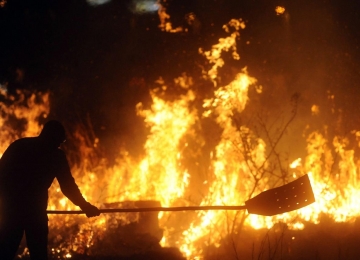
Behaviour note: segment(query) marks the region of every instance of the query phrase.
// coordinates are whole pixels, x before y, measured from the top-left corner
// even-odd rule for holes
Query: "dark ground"
[[[336,223],[328,217],[323,215],[320,220],[320,224],[305,223],[305,230],[289,230],[285,224],[277,224],[269,230],[264,229],[260,230],[254,230],[249,228],[245,228],[238,234],[234,234],[223,239],[219,248],[211,246],[204,249],[204,260],[235,260],[240,259],[247,260],[251,260],[255,259],[260,260],[313,260],[317,259],[326,260],[356,260],[360,259],[360,219],[345,223]],[[186,260],[180,255],[178,248],[160,248],[157,250],[151,251],[147,251],[129,256],[87,256],[75,253],[71,259],[78,260],[141,260],[145,259],[154,260]],[[62,259],[57,256],[53,257],[49,255],[49,259]]]

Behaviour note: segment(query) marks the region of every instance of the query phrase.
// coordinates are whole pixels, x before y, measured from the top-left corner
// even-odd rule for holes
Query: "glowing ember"
[[[314,104],[311,108],[311,111],[313,115],[318,115],[320,112],[319,106],[315,105]]]
[[[285,8],[281,6],[277,6],[275,9],[275,11],[277,15],[281,15],[284,14],[285,10]]]

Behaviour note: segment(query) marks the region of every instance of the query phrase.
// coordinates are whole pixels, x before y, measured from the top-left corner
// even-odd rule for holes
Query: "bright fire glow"
[[[147,138],[143,146],[143,154],[138,158],[132,158],[124,148],[120,147],[116,163],[110,166],[103,159],[93,168],[89,162],[90,158],[84,156],[81,165],[73,165],[72,172],[84,195],[88,200],[100,206],[110,203],[137,200],[156,200],[163,206],[218,205],[242,205],[249,199],[263,191],[274,187],[270,176],[262,174],[268,167],[267,154],[269,150],[265,141],[255,135],[253,129],[245,125],[236,125],[233,119],[234,115],[243,113],[249,100],[248,93],[249,89],[257,86],[256,79],[248,75],[246,68],[241,69],[229,84],[222,86],[218,81],[219,69],[226,64],[221,54],[230,50],[234,59],[240,59],[236,47],[236,41],[240,36],[239,31],[246,25],[240,20],[232,20],[224,28],[231,36],[222,39],[209,50],[200,52],[210,64],[210,68],[203,71],[203,77],[211,81],[214,87],[213,96],[201,101],[202,107],[201,112],[194,104],[198,97],[193,89],[194,80],[185,75],[174,80],[175,84],[183,93],[175,98],[166,98],[167,84],[161,79],[157,81],[158,87],[151,91],[152,105],[147,108],[140,102],[136,107],[137,115],[142,118],[148,131]],[[240,232],[242,227],[251,227],[255,229],[268,228],[279,222],[287,223],[290,229],[304,229],[304,221],[319,222],[321,214],[327,214],[337,222],[352,221],[360,214],[358,199],[360,195],[360,184],[357,177],[360,165],[353,150],[348,148],[350,142],[347,138],[336,137],[330,141],[322,131],[314,131],[307,135],[306,156],[295,160],[289,164],[288,183],[305,174],[309,174],[316,200],[313,204],[299,210],[271,217],[248,215],[246,211],[201,211],[184,214],[180,213],[159,213],[159,224],[165,233],[160,242],[162,246],[177,246],[185,256],[193,259],[200,258],[206,246],[211,245],[219,246],[222,238],[229,234]],[[18,92],[16,97],[8,96],[5,90],[1,88],[1,95],[10,102],[0,103],[1,112],[0,119],[1,153],[15,138],[37,135],[41,128],[38,120],[46,117],[49,112],[49,93],[36,93],[28,95]],[[109,228],[108,218],[104,215],[86,222],[84,217],[75,218],[71,216],[50,215],[50,228],[54,229],[69,228],[75,223],[80,227],[71,234],[72,244],[66,243],[59,238],[59,248],[51,250],[55,254],[62,253],[64,257],[71,258],[71,251],[82,252],[93,246],[96,240],[105,237]],[[220,138],[208,156],[209,160],[208,168],[202,168],[198,158],[205,141],[202,135],[201,121],[205,119],[213,120],[221,130]],[[49,209],[72,210],[78,209],[65,199],[56,183],[50,189]],[[120,215],[119,223],[125,224],[138,221],[138,214]],[[26,124],[20,133],[10,124],[13,117],[19,120],[25,120]],[[91,146],[83,145],[79,150],[89,156],[89,151],[102,143],[96,138]],[[360,145],[360,132],[355,130],[352,134]],[[80,133],[75,133],[80,139],[84,139]],[[313,112],[319,110],[312,107]]]
[[[181,27],[179,27],[173,28],[173,26],[170,20],[170,15],[167,13],[166,8],[159,0],[158,3],[158,14],[160,21],[160,23],[159,28],[163,31],[173,33],[183,32],[183,28]],[[165,0],[164,2],[166,2]]]
[[[279,15],[284,14],[285,10],[285,8],[281,6],[277,6],[275,9],[276,14]]]

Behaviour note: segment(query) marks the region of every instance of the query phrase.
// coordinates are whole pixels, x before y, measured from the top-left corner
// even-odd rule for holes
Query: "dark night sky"
[[[135,119],[135,103],[148,101],[148,89],[153,86],[156,78],[162,76],[169,81],[185,72],[199,81],[198,93],[206,96],[206,91],[200,93],[207,85],[200,81],[200,64],[205,64],[204,58],[198,54],[198,47],[209,49],[211,45],[217,43],[219,37],[227,36],[220,27],[233,18],[242,18],[246,23],[246,29],[242,30],[238,46],[241,59],[228,65],[228,74],[247,65],[250,75],[255,76],[264,88],[263,99],[264,106],[279,107],[284,99],[288,99],[297,91],[302,97],[299,109],[307,109],[315,103],[325,107],[327,91],[336,95],[336,109],[341,109],[343,128],[337,131],[348,131],[360,127],[359,113],[360,51],[360,11],[358,1],[330,0],[294,0],[168,0],[168,11],[174,26],[185,25],[185,15],[193,11],[202,26],[187,33],[170,34],[158,30],[159,19],[157,14],[134,14],[129,9],[130,0],[114,0],[106,4],[94,7],[81,0],[8,0],[4,8],[0,8],[0,84],[8,84],[9,92],[17,89],[44,90],[49,89],[53,92],[52,111],[54,117],[69,121],[89,115],[98,136],[111,136],[115,132],[127,137],[143,133],[136,128],[141,119]],[[277,16],[274,10],[277,5],[286,7],[286,15]],[[327,114],[319,122],[332,119],[335,115]],[[19,70],[24,77],[19,77]]]

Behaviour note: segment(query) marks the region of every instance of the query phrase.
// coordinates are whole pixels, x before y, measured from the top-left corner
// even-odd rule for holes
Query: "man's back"
[[[39,137],[33,137],[31,138],[23,138],[18,140],[11,144],[4,154],[0,161],[0,193],[4,204],[2,206],[11,211],[28,213],[35,212],[45,212],[47,205],[48,189],[59,171],[63,168],[66,163],[66,159],[64,153],[59,149],[47,146]]]
[[[100,213],[99,209],[85,200],[82,195],[71,174],[70,168],[65,155],[63,151],[59,149],[60,145],[65,141],[65,130],[59,121],[51,120],[45,124],[39,136],[30,138],[23,138],[18,140],[11,144],[5,152],[0,160],[0,260],[10,260],[14,258],[16,251],[24,233],[25,233],[28,247],[31,259],[42,260],[47,259],[47,249],[48,221],[46,212],[48,195],[48,189],[56,176],[62,192],[67,197],[84,211],[88,217],[98,216]]]

